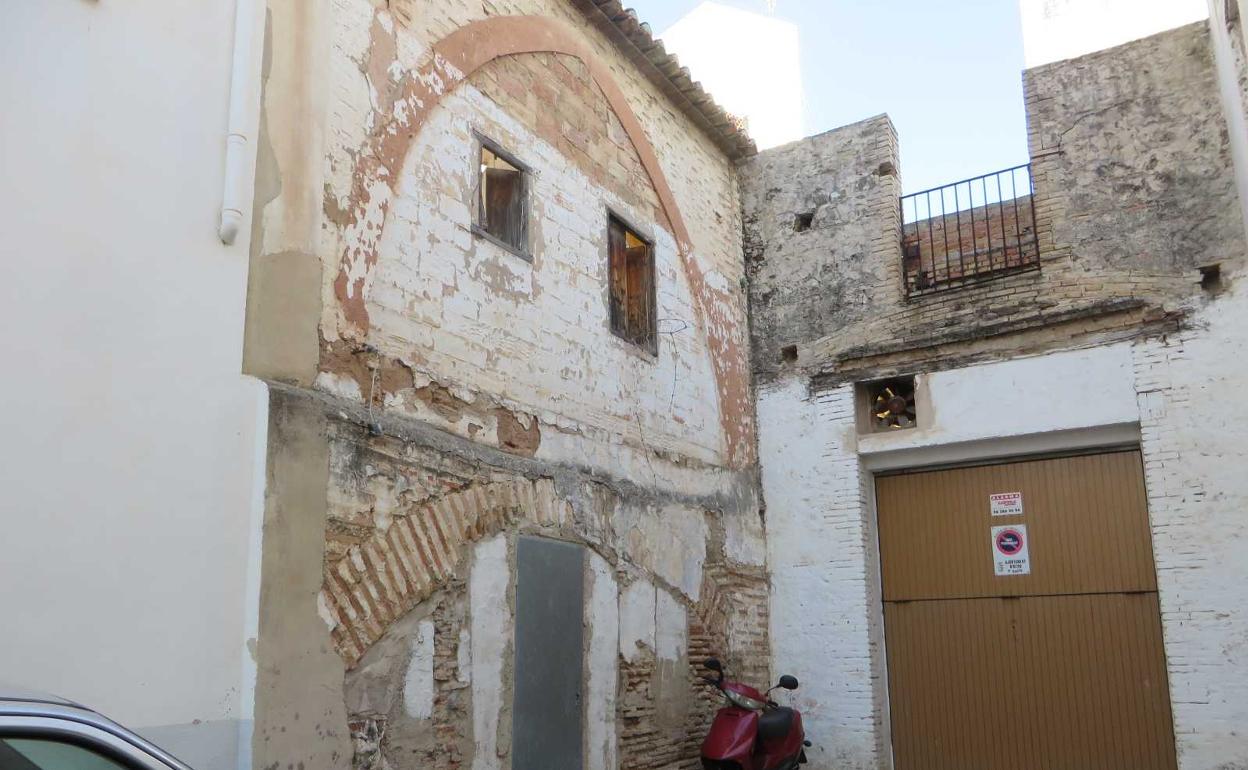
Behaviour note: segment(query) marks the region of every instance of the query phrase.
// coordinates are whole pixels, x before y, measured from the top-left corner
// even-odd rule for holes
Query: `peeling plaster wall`
[[[504,676],[504,667],[511,651],[513,628],[508,602],[512,570],[508,555],[508,542],[502,534],[477,544],[474,549],[469,586],[471,625],[472,689],[472,724],[475,747],[472,757],[472,770],[497,770],[502,767],[499,756],[506,756],[508,741],[500,741],[500,729],[509,729],[510,720],[504,718],[505,697],[510,691]]]
[[[586,625],[589,630],[585,666],[585,682],[586,715],[585,724],[586,762],[587,770],[614,770],[618,765],[618,727],[617,723],[618,649],[620,634],[620,594],[611,564],[595,552],[590,552],[588,565],[589,581],[588,601],[586,608]]]
[[[714,653],[759,685],[768,678],[765,548],[754,475],[739,202],[733,163],[570,3],[538,1],[481,6],[460,0],[316,3],[307,17],[274,0],[272,59],[265,105],[273,168],[257,182],[264,224],[249,304],[250,366],[323,422],[326,517],[287,522],[308,537],[320,526],[322,584],[314,616],[304,597],[290,597],[301,619],[319,630],[295,636],[275,627],[269,648],[310,658],[332,648],[342,668],[323,660],[316,678],[339,679],[344,716],[333,732],[264,755],[283,765],[303,759],[306,770],[322,767],[349,730],[353,767],[506,768],[511,760],[514,541],[519,534],[563,539],[587,548],[585,757],[590,768],[667,767],[693,759],[716,703],[696,681],[696,662]],[[606,234],[608,209],[655,242],[660,347],[654,357],[612,336],[607,323]],[[472,203],[478,132],[530,167],[530,262],[471,234]],[[305,292],[312,222],[318,281],[315,319],[277,287],[284,269]],[[274,679],[265,735],[284,734],[301,697]],[[524,51],[486,62],[465,76],[449,62],[509,46]],[[282,132],[291,121],[317,126],[306,146]],[[305,375],[307,333],[318,338],[315,372]],[[298,46],[297,30],[326,45],[313,55]],[[321,203],[314,216],[306,204],[313,193]],[[274,575],[275,596],[291,588]],[[286,493],[269,500],[272,514]]]
[[[327,427],[329,484],[325,574],[319,605],[321,632],[299,637],[303,644],[333,643],[345,663],[344,691],[357,768],[392,767],[504,767],[509,762],[514,633],[514,540],[519,533],[576,542],[587,548],[585,734],[587,767],[659,767],[694,757],[715,703],[696,681],[700,661],[714,653],[751,680],[768,679],[766,575],[761,567],[736,560],[715,497],[668,499],[662,491],[642,489],[527,458],[517,458],[432,429],[406,432],[388,425],[395,435],[368,437],[359,424],[338,417]],[[430,717],[418,717],[404,704],[417,695],[408,691],[430,621],[433,627],[433,708]],[[681,524],[682,540],[662,533],[659,516]]]
[[[234,18],[233,3],[172,3],[140,0],[126,3],[5,3],[0,39],[6,117],[0,130],[0,202],[5,212],[3,314],[8,331],[0,345],[5,364],[1,523],[9,549],[0,565],[8,620],[0,637],[0,681],[81,700],[155,740],[201,770],[250,768],[257,575],[250,571],[259,543],[267,397],[261,384],[240,374],[243,310],[247,273],[247,226],[235,245],[223,246],[216,233],[221,197]]]
[[[386,101],[401,73],[426,61],[431,44],[482,16],[480,7],[450,2],[411,2],[397,5],[391,15],[359,0],[335,5],[337,32],[330,70],[334,89],[326,191],[328,224],[320,251],[325,262],[321,333],[328,345],[348,356],[362,340],[338,294],[338,259],[369,245],[369,268],[353,267],[348,280],[361,291],[369,326],[363,339],[412,372],[418,388],[430,381],[478,407],[476,420],[445,420],[404,396],[386,395],[388,408],[402,409],[487,443],[500,444],[489,415],[499,406],[539,425],[542,456],[554,461],[583,460],[652,484],[652,452],[676,454],[702,464],[727,465],[725,426],[747,431],[753,422],[748,403],[722,404],[714,362],[745,350],[739,207],[733,168],[706,137],[680,114],[569,4],[532,2],[491,8],[489,15],[526,14],[553,20],[589,45],[614,76],[655,154],[689,234],[687,244],[651,201],[645,174],[636,171],[632,144],[580,62],[565,56],[526,54],[488,64],[413,120],[414,142],[398,169],[394,191],[374,189],[361,201],[357,156],[371,126],[387,118]],[[615,338],[606,327],[605,230],[608,204],[655,240],[659,279],[660,346],[657,361]],[[475,170],[473,128],[494,138],[534,168],[531,220],[534,259],[531,264],[470,235],[470,202]],[[682,249],[690,252],[714,295],[715,334],[729,334],[732,349],[710,349],[704,302],[691,284]],[[321,387],[357,399],[347,363],[322,359]],[[526,89],[513,63],[526,57],[550,74]]]

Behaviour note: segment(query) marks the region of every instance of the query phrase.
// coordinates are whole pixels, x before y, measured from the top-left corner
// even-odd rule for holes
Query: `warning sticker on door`
[[[1026,575],[1030,574],[1030,563],[1026,525],[992,526],[991,531],[995,576],[1005,576]]]
[[[1023,514],[1023,496],[1021,492],[989,494],[991,516],[1011,516]]]

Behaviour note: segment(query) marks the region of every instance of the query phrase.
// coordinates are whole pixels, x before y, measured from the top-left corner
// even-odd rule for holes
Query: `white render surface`
[[[1248,536],[1248,476],[1243,471],[1247,455],[1242,428],[1248,423],[1248,409],[1238,397],[1248,379],[1248,294],[1241,269],[1229,292],[1197,315],[1189,332],[1140,344],[1135,350],[1135,383],[1138,396],[1144,462],[1180,769],[1197,770],[1248,766],[1248,745],[1242,729],[1248,721],[1248,563],[1245,553]]]
[[[417,632],[410,645],[410,658],[404,682],[403,698],[406,714],[417,719],[429,719],[433,713],[435,691],[434,672],[434,654],[435,628],[432,620],[422,620],[418,626]]]
[[[1132,384],[1132,350],[1129,342],[1116,345],[1021,358],[917,376],[916,384],[919,421],[915,429],[865,435],[858,438],[858,451],[867,454],[982,440],[1027,436],[1101,426],[1134,424],[1138,419]]]
[[[1246,451],[1236,425],[1248,424],[1248,410],[1226,396],[1248,380],[1248,313],[1244,309],[1244,288],[1237,287],[1199,312],[1188,331],[1165,338],[1056,353],[942,372],[926,377],[933,415],[927,426],[890,435],[857,436],[852,384],[810,395],[804,382],[789,380],[759,389],[760,445],[772,583],[773,670],[795,673],[804,684],[797,696],[812,735],[823,735],[836,754],[812,757],[812,767],[875,768],[888,761],[888,723],[877,539],[868,460],[920,446],[937,449],[987,437],[973,424],[983,393],[994,393],[993,424],[1000,420],[999,443],[1016,436],[1077,436],[1079,430],[1137,422],[1144,461],[1180,765],[1185,770],[1232,767],[1248,761],[1248,748],[1238,730],[1248,717],[1248,596],[1248,561],[1241,558],[1248,527],[1241,513],[1248,501],[1248,480],[1241,471]]]
[[[6,116],[0,129],[0,204],[8,214],[0,252],[7,274],[1,294],[6,333],[0,351],[5,361],[3,431],[6,449],[0,473],[6,554],[0,563],[8,620],[0,637],[0,680],[80,700],[154,739],[199,770],[249,769],[254,666],[247,644],[254,641],[267,396],[261,384],[240,375],[248,249],[245,235],[227,248],[218,238],[234,25],[234,3],[104,2],[21,2],[5,3],[0,38]],[[249,183],[242,210],[251,210]]]
[[[767,505],[768,562],[772,575],[772,672],[796,675],[802,685],[793,698],[815,743],[809,753],[812,768],[875,768],[880,766],[882,692],[878,687],[878,652],[882,636],[874,574],[867,569],[875,551],[874,537],[863,514],[865,499],[859,461],[855,454],[852,388],[842,388],[818,398],[809,396],[805,382],[790,380],[759,389],[758,402],[763,495]]]
[[[644,648],[654,651],[656,635],[656,588],[652,583],[644,579],[639,579],[631,583],[619,595],[619,651],[621,657],[630,662],[635,661]]]
[[[501,766],[498,753],[498,736],[505,691],[504,672],[514,630],[508,596],[511,579],[507,535],[499,534],[478,543],[474,546],[469,588],[469,600],[471,620],[472,700],[473,733],[476,749],[473,754],[472,770],[498,770]]]
[[[618,588],[611,564],[591,549],[588,553],[589,588],[586,615],[589,641],[586,665],[587,679],[585,704],[586,764],[589,770],[615,770],[618,765],[616,724],[619,632],[620,628]]]

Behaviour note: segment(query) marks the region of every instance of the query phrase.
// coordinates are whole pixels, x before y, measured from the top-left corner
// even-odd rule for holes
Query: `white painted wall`
[[[863,475],[855,452],[852,387],[813,397],[803,381],[793,380],[759,389],[757,406],[760,430],[761,484],[767,508],[768,563],[772,573],[771,643],[773,672],[794,674],[802,684],[793,697],[814,746],[808,751],[812,769],[872,770],[881,767],[882,726],[888,724],[880,709],[879,650],[882,641],[875,574],[869,568],[875,548],[870,520],[862,515],[867,501]]]
[[[1056,353],[916,376],[916,397],[919,419],[916,429],[866,435],[857,438],[857,451],[870,461],[873,468],[898,466],[887,453],[904,458],[903,466],[965,460],[962,445],[989,440],[1011,447],[1005,439],[1018,439],[1041,448],[1042,435],[1097,427],[1097,436],[1108,434],[1104,429],[1113,425],[1129,429],[1121,434],[1133,441],[1138,414],[1135,406],[1131,344],[1125,343],[1112,346]],[[976,445],[969,448],[971,458],[1000,453]],[[1060,439],[1068,446],[1071,439],[1065,435]]]
[[[1248,748],[1239,731],[1248,716],[1248,562],[1241,557],[1248,540],[1248,478],[1241,472],[1246,454],[1241,427],[1248,423],[1248,408],[1229,397],[1248,380],[1248,291],[1236,281],[1229,292],[1197,314],[1189,330],[1165,339],[1054,353],[936,373],[922,378],[920,408],[930,412],[913,431],[858,436],[852,384],[811,395],[800,380],[764,386],[758,394],[763,493],[767,506],[769,563],[773,570],[773,670],[793,671],[804,683],[797,697],[817,744],[811,769],[887,767],[889,739],[877,544],[871,486],[872,470],[1139,441],[1143,452],[1180,763],[1183,770],[1237,766],[1248,762]]]
[[[668,51],[677,55],[682,65],[689,68],[694,79],[701,82],[717,103],[729,112],[748,120],[748,132],[761,150],[798,140],[804,136],[803,99],[800,59],[800,36],[798,26],[792,22],[712,2],[703,2],[662,33],[661,40]]]
[[[509,600],[512,567],[510,563],[507,535],[499,534],[474,545],[472,566],[469,582],[469,599],[471,626],[472,702],[474,749],[471,770],[499,770],[502,766],[499,752],[498,737],[505,692],[504,675],[508,654],[513,644],[514,625]]]
[[[1181,770],[1248,766],[1248,743],[1242,727],[1248,722],[1248,525],[1248,476],[1243,471],[1248,454],[1243,427],[1248,424],[1248,407],[1236,396],[1248,381],[1248,292],[1242,266],[1228,294],[1195,316],[1190,331],[1142,344],[1134,350],[1135,378],[1140,414],[1143,454],[1179,760]]]
[[[0,247],[6,272],[0,299],[6,333],[0,343],[4,366],[0,485],[5,554],[0,563],[6,621],[0,639],[0,679],[78,699],[149,735],[201,770],[249,766],[252,666],[246,643],[255,633],[255,580],[267,399],[262,386],[240,375],[248,247],[245,236],[229,249],[218,240],[234,12],[234,3],[105,2],[16,0],[4,4],[0,35],[0,87],[6,117],[0,123],[0,198],[5,225]]]
[[[589,638],[586,665],[585,729],[586,735],[586,767],[590,770],[615,770],[618,766],[618,738],[616,725],[620,628],[620,597],[612,565],[591,549],[588,553],[588,571],[589,589],[585,612]]]
[[[1056,61],[1068,59],[1115,46],[1209,17],[1205,0],[1019,0],[1023,31],[1025,66],[1029,68]]]

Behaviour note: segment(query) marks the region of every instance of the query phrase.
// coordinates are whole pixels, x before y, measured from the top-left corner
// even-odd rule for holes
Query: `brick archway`
[[[559,526],[570,521],[570,505],[557,495],[552,479],[497,482],[472,486],[425,504],[405,515],[395,517],[388,528],[362,543],[352,546],[340,560],[326,570],[320,600],[332,623],[331,636],[336,650],[350,669],[392,624],[443,586],[454,573],[466,549],[462,546],[495,534],[525,518],[539,525]]]
[[[350,547],[342,558],[326,567],[319,599],[331,627],[330,632],[335,649],[348,668],[354,667],[390,626],[447,584],[470,551],[466,546],[517,526],[532,525],[544,529],[572,528],[582,533],[570,502],[558,494],[552,478],[510,480],[472,485],[411,509],[406,515],[395,516],[387,528],[376,532],[367,540]],[[725,634],[736,603],[747,598],[757,605],[766,606],[766,574],[763,569],[712,563],[704,564],[699,597],[690,608],[701,634]]]
[[[432,110],[451,92],[479,68],[499,57],[531,53],[557,53],[575,57],[584,63],[626,131],[649,178],[676,242],[699,322],[706,339],[715,376],[726,463],[735,468],[747,467],[752,461],[754,452],[754,421],[749,395],[749,373],[744,331],[733,310],[740,302],[728,288],[714,287],[694,257],[688,231],[652,145],[610,69],[568,24],[542,16],[501,16],[468,23],[437,43],[426,65],[392,82],[372,132],[357,157],[349,202],[336,221],[343,226],[344,247],[333,289],[350,332],[365,337],[370,325],[364,294],[370,272],[376,264],[381,238],[407,153]],[[395,52],[390,45],[391,60],[369,70],[379,74],[387,72]]]

